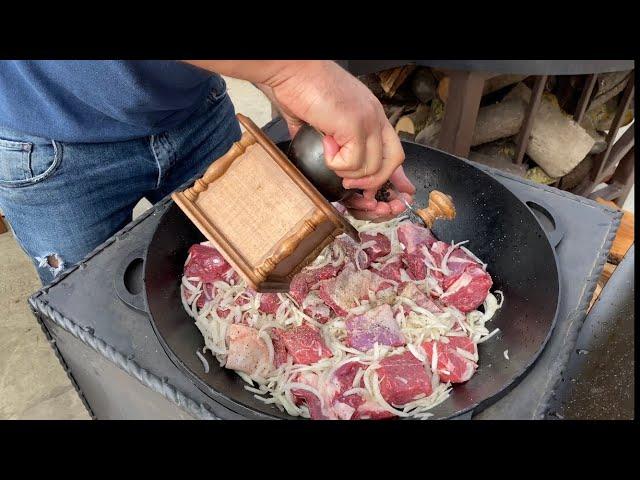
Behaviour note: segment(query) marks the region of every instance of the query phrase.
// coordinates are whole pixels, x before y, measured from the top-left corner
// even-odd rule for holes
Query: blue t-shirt
[[[104,142],[121,141],[160,133],[178,125],[197,109],[212,89],[218,89],[221,93],[225,87],[223,79],[219,76],[180,61],[39,61],[0,61],[0,126],[33,135],[68,142]]]

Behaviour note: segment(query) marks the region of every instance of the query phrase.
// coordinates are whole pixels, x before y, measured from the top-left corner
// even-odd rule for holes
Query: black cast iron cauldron
[[[494,289],[501,289],[507,298],[488,326],[500,328],[500,333],[479,346],[479,369],[467,383],[454,386],[450,398],[432,411],[435,419],[451,418],[473,410],[477,411],[498,399],[524,375],[541,353],[553,330],[560,297],[559,269],[554,248],[562,238],[562,232],[548,207],[519,198],[493,178],[465,161],[443,152],[410,142],[403,142],[406,159],[404,164],[406,173],[417,187],[416,203],[425,206],[429,191],[436,189],[452,196],[457,210],[456,220],[436,222],[433,231],[440,240],[451,242],[469,240],[467,247],[486,263],[494,281]],[[184,311],[179,293],[184,263],[190,245],[206,240],[176,205],[172,204],[165,212],[146,251],[137,255],[143,259],[144,289],[136,296],[127,291],[121,278],[116,278],[116,290],[122,300],[134,307],[148,312],[153,327],[168,356],[202,391],[216,401],[248,418],[294,418],[254,398],[253,394],[243,388],[245,384],[234,372],[221,368],[209,351],[206,355],[211,370],[206,374],[195,352],[204,346],[204,341],[192,318]],[[532,210],[542,214],[553,230],[548,234]],[[126,275],[133,258],[119,270],[122,276]],[[277,145],[285,152],[289,142],[283,142]],[[509,353],[509,361],[503,354],[506,349]]]

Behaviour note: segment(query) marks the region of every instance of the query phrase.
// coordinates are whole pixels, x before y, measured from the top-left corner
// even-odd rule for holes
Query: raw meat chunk
[[[303,325],[278,332],[278,333],[286,348],[288,353],[293,357],[294,363],[301,364],[312,364],[323,358],[331,357],[332,353],[326,346],[319,333],[315,328],[305,323]]]
[[[397,417],[392,413],[379,407],[375,402],[369,401],[364,401],[357,407],[356,411],[351,418],[353,420],[378,420],[394,418]]]
[[[405,253],[410,254],[419,253],[421,245],[426,245],[429,249],[433,243],[437,241],[436,237],[432,233],[429,229],[420,226],[411,222],[407,222],[401,224],[397,229],[398,238],[401,244],[403,244],[405,248]]]
[[[334,416],[329,411],[330,416],[326,415],[322,400],[312,392],[308,390],[300,388],[295,388],[290,391],[295,397],[297,406],[303,403],[308,407],[311,418],[315,420],[323,419],[330,419]],[[318,391],[318,375],[312,372],[305,372],[297,375],[296,380],[297,383],[308,385]]]
[[[405,253],[402,255],[402,259],[406,268],[407,273],[412,280],[425,280],[427,272],[427,268],[425,263],[423,254],[418,252],[413,254]]]
[[[465,270],[449,288],[440,296],[440,300],[446,305],[455,307],[462,312],[466,313],[475,309],[483,303],[493,283],[490,275],[475,264],[467,266]]]
[[[367,254],[369,261],[373,262],[382,257],[388,255],[391,251],[391,241],[384,234],[380,233],[373,235],[365,233],[361,233],[360,236],[362,243],[374,241],[375,245],[365,248],[364,251]]]
[[[430,363],[433,355],[433,344],[436,343],[437,357],[437,372],[442,382],[460,383],[465,382],[471,378],[477,368],[477,364],[473,361],[460,354],[457,350],[458,348],[467,352],[472,355],[476,355],[476,346],[470,338],[459,336],[446,337],[449,343],[440,341],[436,342],[430,341],[422,344]]]
[[[346,316],[349,310],[357,305],[357,301],[367,298],[369,290],[376,292],[385,286],[382,278],[368,270],[364,270],[356,271],[354,266],[348,266],[335,278],[321,282],[319,295],[332,310],[339,316]]]
[[[445,274],[441,272],[435,272],[434,276],[439,280],[444,290],[448,289],[470,265],[481,266],[479,264],[458,247],[450,253],[447,263],[448,272]],[[441,264],[443,259],[451,245],[444,242],[438,241],[433,244],[430,252],[436,263],[436,268],[441,268]]]
[[[403,405],[415,399],[420,395],[428,396],[432,393],[431,379],[424,364],[414,356],[411,352],[408,351],[401,354],[394,355],[387,357],[380,361],[380,366],[377,371],[380,382],[380,391],[384,399],[393,406],[398,406]]]
[[[264,313],[271,314],[275,314],[277,310],[281,303],[280,299],[276,293],[262,293],[260,303],[259,310]]]
[[[349,318],[346,321],[347,336],[346,343],[349,347],[365,352],[372,348],[376,342],[381,345],[396,346],[401,346],[405,344],[405,339],[399,326],[393,316],[393,312],[388,304],[384,304],[370,310],[364,314]]]
[[[283,364],[287,362],[288,355],[287,351],[286,346],[279,333],[283,330],[276,329],[272,329],[270,336],[274,350],[274,367],[276,368]]]
[[[401,281],[401,276],[402,262],[399,258],[398,260],[388,263],[383,267],[381,269],[377,270],[377,274],[383,278],[399,282]]]
[[[244,325],[236,324],[231,324],[228,328],[227,333],[229,348],[225,367],[251,374],[255,373],[261,366],[268,364],[269,360],[268,350],[263,340],[258,337],[258,330]]]
[[[214,248],[209,246],[198,244],[194,244],[189,250],[190,258],[184,270],[184,274],[188,277],[199,277],[202,282],[213,282],[219,280],[228,280],[226,276],[236,272],[229,271],[233,269],[220,253]]]
[[[336,238],[335,242],[344,250],[347,262],[355,266],[359,266],[360,269],[367,269],[371,262],[366,252],[360,249],[360,244],[356,243],[352,238],[344,234]],[[358,256],[358,264],[356,265],[356,256]]]
[[[320,323],[324,324],[330,319],[331,315],[331,310],[328,306],[323,303],[321,303],[308,306],[309,307],[304,308],[303,312],[310,317]]]
[[[417,306],[421,307],[433,313],[441,313],[443,310],[427,295],[418,289],[418,287],[413,283],[408,282],[400,285],[399,295],[415,302]],[[407,313],[412,309],[405,305],[404,306],[405,313]]]
[[[301,272],[293,277],[290,286],[290,294],[299,305],[300,305],[306,296],[310,291],[312,286],[323,280],[335,277],[340,269],[331,265],[326,265],[326,266],[316,269]]]

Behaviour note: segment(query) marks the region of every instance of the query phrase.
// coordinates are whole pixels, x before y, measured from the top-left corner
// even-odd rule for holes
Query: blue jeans
[[[63,143],[53,139],[40,138],[0,128],[0,206],[23,250],[33,259],[42,283],[47,284],[68,267],[79,262],[92,250],[132,220],[132,209],[143,196],[155,203],[204,172],[211,162],[225,153],[242,134],[225,87],[220,91],[212,91],[197,111],[180,127],[157,135],[117,143]]]

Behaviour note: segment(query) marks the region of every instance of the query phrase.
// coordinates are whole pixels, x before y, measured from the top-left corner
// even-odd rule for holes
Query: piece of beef
[[[380,269],[376,270],[377,274],[383,278],[399,282],[401,281],[401,276],[402,262],[400,258],[396,260],[388,263]]]
[[[425,309],[433,313],[440,313],[444,310],[439,306],[427,295],[418,289],[415,283],[407,282],[400,285],[399,290],[399,295],[413,301],[416,305]],[[406,314],[412,309],[406,305],[402,305]]]
[[[433,345],[436,344],[437,354],[437,372],[442,382],[460,383],[468,381],[474,373],[477,368],[477,364],[473,361],[460,354],[457,350],[459,348],[473,355],[476,355],[476,346],[470,338],[461,336],[446,337],[449,343],[441,341],[436,342],[432,341],[425,342],[422,344],[430,363],[433,355]]]
[[[281,303],[280,299],[276,293],[262,293],[261,296],[259,308],[259,311],[269,314],[275,314],[279,307]]]
[[[363,401],[359,404],[351,418],[353,420],[379,420],[395,418],[397,416],[392,413],[379,407],[375,402],[369,401]]]
[[[345,403],[341,401],[333,401],[330,394],[324,393],[322,388],[319,387],[319,377],[316,373],[308,372],[303,372],[296,376],[296,382],[311,386],[316,391],[323,396],[322,400],[311,391],[300,388],[295,388],[291,391],[297,401],[298,406],[303,400],[309,410],[311,418],[315,420],[320,419],[326,419],[333,420],[337,419],[346,420],[350,420],[356,409],[348,403],[350,402]]]
[[[455,248],[448,257],[447,266],[448,273],[445,274],[441,272],[435,272],[434,276],[439,280],[442,287],[445,290],[449,288],[469,266],[473,265],[480,266],[476,261],[459,248]],[[436,263],[436,268],[441,268],[443,259],[451,245],[445,242],[437,241],[432,246],[430,252]]]
[[[330,319],[331,315],[331,310],[328,306],[323,303],[318,304],[310,305],[304,308],[303,312],[318,322],[324,324]]]
[[[270,335],[272,343],[274,350],[274,367],[276,368],[283,364],[287,362],[288,356],[286,346],[280,334],[283,330],[275,328],[271,330]]]
[[[316,395],[311,392],[307,390],[301,389],[292,389],[291,392],[294,396],[296,400],[296,403],[298,406],[303,403],[307,406],[311,419],[316,420],[325,420],[330,419],[324,413],[322,409],[322,405],[320,399]]]
[[[426,278],[427,270],[425,262],[425,257],[421,247],[430,248],[437,240],[430,230],[410,222],[399,224],[397,231],[399,240],[405,249],[402,255],[402,260],[406,268],[407,273],[412,280],[423,280]]]
[[[425,280],[427,272],[427,268],[425,263],[423,254],[418,252],[419,253],[402,253],[402,260],[405,266],[408,276],[413,280]]]
[[[325,405],[325,409],[323,409],[322,400],[312,392],[308,390],[300,388],[295,388],[291,390],[291,392],[296,400],[296,404],[299,405],[303,403],[307,406],[311,419],[320,420],[330,419],[333,417],[332,412],[327,410],[328,405]],[[295,381],[298,383],[307,385],[319,392],[318,383],[319,379],[317,374],[312,372],[302,372],[296,376]]]
[[[312,364],[318,361],[322,358],[327,358],[332,356],[332,352],[327,348],[318,331],[313,327],[306,323],[302,325],[278,332],[280,338],[284,344],[288,353],[292,356],[295,364]]]
[[[347,264],[350,264],[354,266],[359,266],[359,268],[364,270],[369,267],[371,260],[365,251],[360,249],[360,244],[356,243],[353,239],[345,234],[336,237],[335,242],[342,248],[345,253]],[[358,263],[356,264],[356,256],[358,256]]]
[[[355,394],[344,395],[345,392],[353,388],[353,382],[358,371],[366,367],[359,362],[354,361],[345,364],[338,368],[330,380],[330,384],[327,389],[328,393],[328,398],[338,418],[345,419],[351,419],[356,410],[365,400],[359,395]],[[359,386],[363,386],[362,379]]]
[[[483,303],[493,283],[490,275],[476,264],[468,265],[462,274],[458,276],[457,280],[451,284],[447,290],[440,296],[440,300],[446,305],[455,307],[462,312],[466,313],[475,309]]]
[[[380,361],[380,366],[377,370],[378,376],[380,380],[380,391],[384,399],[393,406],[401,406],[415,399],[419,395],[424,394],[426,397],[432,393],[431,379],[424,364],[414,356],[411,352],[408,351],[401,354],[394,355],[387,357]]]
[[[437,241],[430,229],[418,225],[411,222],[404,222],[398,226],[397,231],[399,241],[405,248],[404,252],[408,254],[420,253],[420,247],[425,244],[429,249],[433,243]]]
[[[306,280],[306,276],[305,272],[300,272],[292,278],[290,285],[290,289],[289,293],[294,300],[300,305],[310,290],[310,288]]]
[[[215,289],[213,283],[204,283],[202,287],[202,294],[197,298],[196,304],[199,309],[203,308],[207,301],[209,301],[214,295]],[[195,282],[189,282],[192,284]]]
[[[204,283],[220,280],[227,281],[231,274],[234,273],[230,265],[219,252],[218,250],[213,247],[199,244],[193,244],[189,250],[190,258],[184,269],[184,274],[188,277],[198,277]]]
[[[374,273],[368,270],[357,270],[350,264],[334,278],[327,280],[321,282],[319,295],[332,310],[339,316],[346,316],[349,310],[357,305],[357,301],[367,298],[369,290],[376,292],[385,287],[383,279]]]
[[[334,373],[331,379],[331,389],[334,394],[334,398],[344,392],[353,388],[353,382],[359,370],[366,367],[365,365],[357,361],[352,361],[340,366]],[[361,379],[360,385],[362,385],[362,381]]]
[[[383,304],[370,310],[364,314],[348,318],[345,323],[347,331],[346,345],[361,351],[365,352],[372,348],[376,342],[381,345],[396,346],[401,346],[405,344],[405,339],[400,328],[393,315],[391,308],[388,304]]]
[[[269,360],[269,355],[267,347],[262,339],[258,338],[258,330],[241,324],[232,324],[228,326],[227,337],[229,347],[225,367],[230,369],[237,370],[250,374],[253,374],[260,367],[267,364]]]
[[[301,305],[304,299],[314,285],[315,285],[319,282],[336,276],[340,270],[340,269],[331,265],[327,265],[320,268],[308,270],[304,270],[293,277],[290,286],[290,294],[299,305]]]
[[[375,262],[379,258],[386,256],[391,252],[391,242],[388,237],[381,233],[374,235],[365,233],[361,233],[360,236],[362,243],[366,243],[372,241],[376,243],[372,246],[365,248],[364,251],[367,255],[370,262]]]

